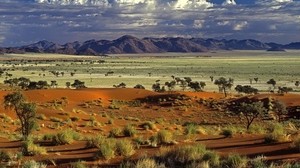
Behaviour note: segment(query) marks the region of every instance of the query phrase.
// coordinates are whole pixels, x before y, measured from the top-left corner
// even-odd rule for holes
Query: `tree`
[[[286,105],[282,102],[278,100],[275,100],[273,104],[273,111],[275,115],[276,115],[279,122],[283,121],[284,117],[285,116],[286,116],[288,112],[286,108]]]
[[[210,76],[210,79],[212,83],[214,78],[213,76]]]
[[[85,84],[86,83],[81,81],[77,79],[73,81],[75,82],[72,84],[71,85],[71,86],[77,88],[75,89],[86,88]]]
[[[231,88],[233,85],[233,80],[232,78],[228,78],[230,79],[228,80],[223,77],[218,78],[220,79],[215,80],[214,84],[218,86],[219,87],[219,91],[224,93],[225,97],[227,97],[227,90]]]
[[[257,94],[258,93],[258,89],[252,87],[248,85],[243,86],[241,85],[237,85],[235,88],[236,91],[240,93],[253,94],[251,93]]]
[[[117,85],[113,85],[113,87],[118,88],[126,88],[126,84],[122,82],[123,83],[121,83]]]
[[[173,90],[176,84],[176,81],[172,80],[174,81],[166,82],[165,81],[165,86],[167,86],[169,91]]]
[[[181,87],[183,91],[185,90],[188,84],[185,80],[180,80],[180,87]]]
[[[295,84],[296,87],[299,87],[300,83],[299,81],[296,81]]]
[[[242,102],[238,107],[239,110],[235,112],[243,115],[247,120],[246,127],[248,131],[250,127],[250,126],[256,118],[260,117],[263,114],[267,112],[267,110],[264,106],[262,102],[258,102],[246,103]]]
[[[66,82],[66,87],[69,88],[70,88],[71,84],[70,82]]]
[[[256,83],[258,82],[258,78],[256,77],[254,78],[253,78]]]
[[[132,88],[139,89],[145,89],[145,87],[143,85],[139,84],[136,85]]]
[[[206,86],[205,82],[190,82],[189,85],[190,88],[198,92],[198,91],[202,91],[202,89]]]
[[[267,80],[267,84],[271,84],[273,87],[274,88],[275,88],[276,82],[273,78],[271,79],[268,81]]]
[[[291,91],[292,91],[294,90],[290,87],[278,87],[278,93],[282,94],[286,93],[286,94]]]
[[[26,140],[34,128],[36,121],[36,106],[34,103],[30,103],[26,102],[24,96],[19,92],[16,92],[8,94],[4,97],[4,104],[6,109],[11,109],[15,111],[19,120],[20,120],[21,128],[21,132],[23,136],[24,139]]]
[[[53,88],[58,86],[56,85],[58,85],[56,80],[52,80],[50,86]]]

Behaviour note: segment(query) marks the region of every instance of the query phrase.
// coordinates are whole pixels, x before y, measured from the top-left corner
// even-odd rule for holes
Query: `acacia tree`
[[[246,103],[242,102],[238,107],[239,110],[235,113],[241,114],[245,117],[247,121],[246,126],[247,130],[249,130],[250,126],[256,118],[260,117],[263,114],[267,112],[267,110],[264,106],[262,102],[258,102]]]
[[[6,109],[11,109],[15,111],[19,120],[20,120],[21,126],[21,132],[23,136],[24,139],[26,140],[34,128],[36,121],[36,106],[34,103],[30,103],[26,102],[24,96],[19,92],[16,92],[8,94],[4,97],[4,104]]]
[[[223,77],[218,78],[220,79],[215,80],[214,84],[218,86],[219,87],[219,91],[224,93],[225,97],[227,97],[227,90],[231,88],[233,85],[233,79],[231,78],[228,80]]]

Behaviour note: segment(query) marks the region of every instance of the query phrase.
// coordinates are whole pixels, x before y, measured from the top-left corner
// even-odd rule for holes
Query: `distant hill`
[[[27,52],[40,53],[55,53],[60,54],[83,55],[94,55],[117,54],[140,53],[153,53],[176,52],[182,52],[186,53],[191,52],[203,52],[219,50],[269,50],[281,48],[282,50],[287,49],[300,49],[300,42],[292,43],[285,45],[274,43],[264,43],[253,39],[239,40],[234,39],[230,40],[205,39],[201,38],[151,38],[149,37],[141,39],[128,35],[126,35],[114,40],[90,40],[83,42],[78,42],[78,41],[67,43],[62,45],[51,42],[45,40],[37,42],[32,44],[19,47],[0,48],[0,54],[7,53],[23,53]]]

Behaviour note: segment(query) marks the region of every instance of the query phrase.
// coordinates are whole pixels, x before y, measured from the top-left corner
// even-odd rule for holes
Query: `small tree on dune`
[[[247,120],[246,127],[248,131],[250,127],[254,120],[262,115],[267,112],[267,110],[264,106],[262,102],[254,102],[250,103],[241,103],[238,107],[239,110],[235,112],[238,114],[242,114]]]
[[[33,130],[36,122],[36,106],[34,103],[30,103],[26,102],[24,96],[19,92],[15,92],[13,93],[7,94],[4,98],[4,105],[6,109],[11,109],[15,111],[19,120],[20,120],[21,128],[21,132],[23,136],[24,139],[26,140],[30,134]]]

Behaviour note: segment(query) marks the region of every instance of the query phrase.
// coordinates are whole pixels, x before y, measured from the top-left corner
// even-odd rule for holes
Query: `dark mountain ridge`
[[[251,39],[239,40],[234,39],[228,40],[223,39],[221,40],[209,38],[210,39],[198,38],[186,38],[176,37],[154,38],[148,37],[140,39],[136,37],[128,35],[126,35],[114,40],[89,40],[84,42],[80,42],[76,41],[67,43],[62,45],[51,42],[45,40],[37,42],[32,44],[19,47],[12,47],[0,48],[0,53],[24,53],[28,52],[39,53],[55,53],[60,54],[83,55],[93,55],[116,54],[141,53],[153,53],[176,52],[203,52],[219,50],[268,50],[273,48],[290,49],[300,49],[300,42],[296,42],[284,45],[275,43],[265,43],[255,40]]]

